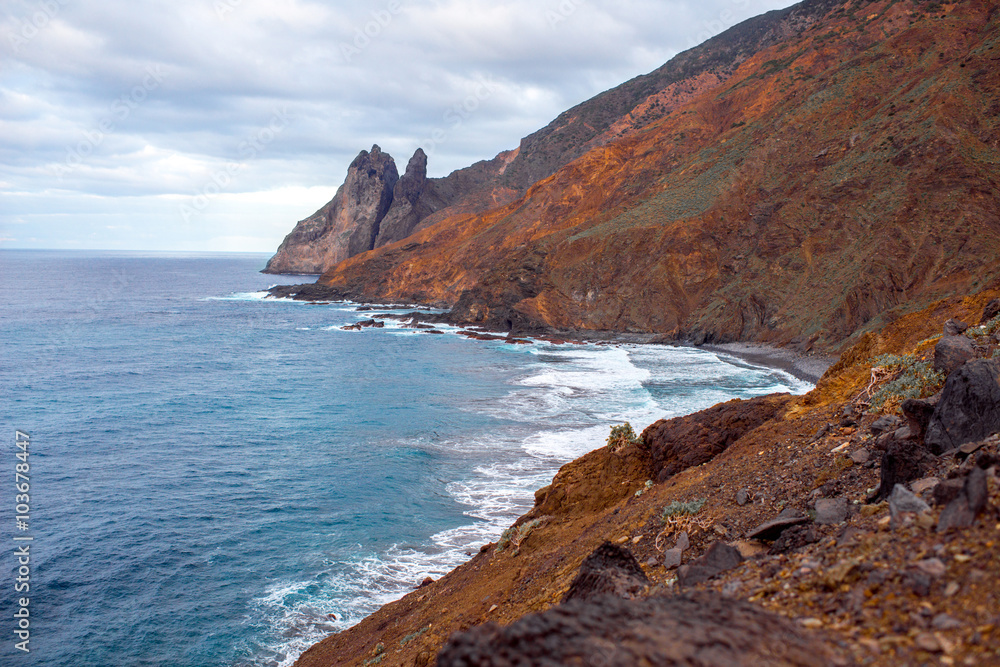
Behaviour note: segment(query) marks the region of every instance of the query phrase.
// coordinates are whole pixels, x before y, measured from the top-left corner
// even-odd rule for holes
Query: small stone
[[[749,493],[748,489],[744,488],[738,491],[735,499],[738,506],[744,506],[747,504],[749,497]]]
[[[811,629],[817,629],[824,626],[820,619],[812,618],[804,618],[799,621],[802,626]]]
[[[420,583],[418,587],[424,587],[430,585],[434,583],[434,580],[430,577],[428,576]]]
[[[675,544],[674,548],[678,549],[683,552],[685,550],[689,548],[690,544],[688,533],[685,531],[679,534]]]
[[[891,516],[895,518],[904,513],[921,513],[929,511],[930,507],[922,500],[904,486],[900,484],[896,484],[889,498],[889,504]]]
[[[869,461],[871,454],[867,449],[863,448],[853,452],[850,456],[851,460],[856,464],[860,465],[865,463]]]
[[[920,571],[915,572],[910,572],[907,577],[908,583],[915,594],[922,597],[926,597],[930,592],[932,581],[930,575]]]
[[[920,633],[915,637],[914,641],[917,648],[932,653],[938,653],[942,651],[941,645],[937,638],[933,634],[927,633]]]
[[[670,569],[676,568],[680,566],[682,562],[682,551],[676,547],[665,551],[663,564],[665,568]]]
[[[956,582],[949,582],[946,586],[943,594],[947,597],[951,597],[958,593],[960,589],[960,585]]]
[[[847,499],[843,497],[828,499],[820,499],[816,501],[815,508],[816,512],[815,523],[822,525],[829,525],[838,524],[846,520],[848,511],[847,506]]]
[[[964,484],[964,480],[959,478],[957,479],[949,479],[942,481],[933,488],[932,498],[935,505],[946,505],[956,498],[962,491]]]
[[[931,623],[934,628],[938,630],[952,630],[961,628],[963,625],[960,621],[946,614],[942,613],[934,617]]]
[[[651,568],[657,566],[659,563],[656,557],[650,557],[645,563],[647,567]]]
[[[919,561],[914,565],[919,569],[929,575],[936,578],[943,576],[946,572],[946,566],[939,558],[931,558]]]

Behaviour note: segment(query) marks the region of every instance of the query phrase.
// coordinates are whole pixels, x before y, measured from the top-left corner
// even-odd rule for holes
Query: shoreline
[[[801,380],[807,381],[815,385],[828,369],[837,362],[837,357],[822,355],[805,355],[787,349],[760,343],[739,342],[720,344],[704,344],[699,349],[727,354],[751,362],[786,372]]]

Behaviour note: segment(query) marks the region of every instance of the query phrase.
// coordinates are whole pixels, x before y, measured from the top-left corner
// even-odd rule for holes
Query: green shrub
[[[706,503],[706,499],[702,498],[684,502],[680,501],[673,501],[664,507],[662,517],[664,521],[672,517],[696,515],[701,510]]]
[[[541,524],[541,519],[535,519],[519,526],[513,526],[505,530],[497,544],[496,551],[498,553],[503,551],[507,546],[512,545],[516,554],[519,549],[520,545],[537,526]]]
[[[629,445],[635,445],[642,444],[642,438],[636,435],[632,427],[628,421],[623,424],[611,427],[609,436],[606,442],[608,447],[613,451],[617,451]]]
[[[634,495],[635,497],[639,497],[643,495],[647,491],[652,488],[654,484],[651,480],[647,480],[642,488],[636,491]]]
[[[915,355],[881,355],[873,360],[873,372],[879,369],[883,372],[891,373],[888,379],[878,386],[872,393],[869,400],[869,412],[876,413],[895,409],[905,400],[911,398],[916,399],[933,395],[944,386],[945,374],[934,370],[932,361],[918,361]]]

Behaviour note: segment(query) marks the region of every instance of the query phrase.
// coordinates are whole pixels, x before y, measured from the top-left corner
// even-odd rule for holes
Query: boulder
[[[758,526],[747,533],[747,539],[755,539],[768,541],[777,539],[783,532],[792,527],[811,522],[810,517],[802,515],[803,516],[780,516],[776,518]]]
[[[640,595],[650,583],[640,565],[630,551],[609,542],[605,542],[584,560],[568,591],[562,601],[585,600],[608,594],[624,598],[631,598]]]
[[[575,600],[540,613],[528,615],[505,627],[490,623],[453,635],[437,657],[437,667],[513,667],[521,665],[576,665],[580,667],[633,667],[637,665],[730,665],[811,666],[831,663],[831,655],[823,643],[789,621],[748,602],[724,597],[715,593],[690,593],[633,600],[604,596],[589,601]]]
[[[969,338],[959,335],[945,335],[936,343],[934,355],[934,368],[947,375],[969,360],[975,358],[975,350],[972,342]]]
[[[924,441],[933,453],[938,454],[954,449],[968,442],[984,439],[994,433],[1000,432],[1000,365],[997,361],[976,359],[968,362],[949,376],[941,393],[941,397],[930,419]]]
[[[944,323],[943,332],[944,336],[957,336],[962,334],[970,327],[967,323],[954,319],[949,319]]]

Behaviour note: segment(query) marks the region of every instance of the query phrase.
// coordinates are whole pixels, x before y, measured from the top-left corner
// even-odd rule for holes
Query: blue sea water
[[[348,333],[338,327],[368,316],[347,304],[315,305],[262,298],[268,285],[306,281],[305,277],[259,275],[267,255],[25,251],[0,251],[0,480],[0,563],[0,663],[14,665],[158,665],[231,666],[287,665],[314,642],[357,621],[429,576],[437,577],[463,561],[530,507],[534,490],[548,483],[560,465],[604,443],[610,425],[628,420],[639,429],[661,417],[685,414],[726,399],[782,391],[805,392],[810,386],[783,373],[701,350],[629,345],[516,345],[421,333],[397,327]],[[13,648],[17,535],[30,535],[30,654]],[[15,428],[30,433],[30,529],[16,531],[14,503]]]

